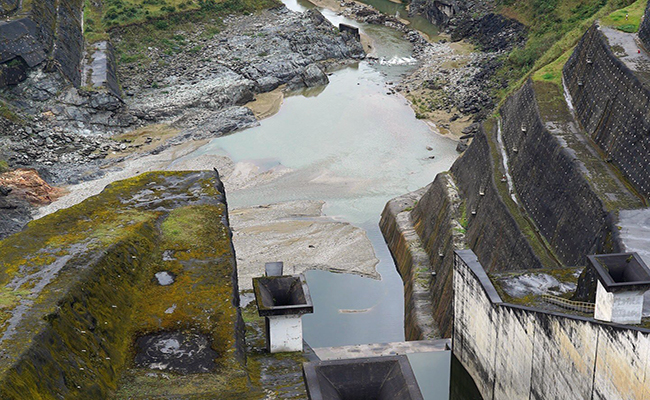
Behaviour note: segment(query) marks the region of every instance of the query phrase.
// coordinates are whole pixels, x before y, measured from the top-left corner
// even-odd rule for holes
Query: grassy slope
[[[553,0],[499,0],[499,11],[509,17],[514,18],[528,26],[530,32],[528,41],[525,47],[513,50],[507,59],[503,68],[499,71],[499,75],[511,82],[510,86],[497,94],[501,101],[515,89],[520,87],[523,82],[536,71],[544,70],[534,75],[535,78],[557,83],[561,81],[561,69],[579,39],[596,19],[602,19],[610,25],[618,27],[625,25],[615,18],[621,13],[625,16],[624,11],[616,11],[626,7],[631,15],[626,23],[638,23],[646,4],[646,0],[591,0],[569,0],[565,1]]]
[[[109,31],[115,28],[134,25],[152,25],[159,31],[164,31],[178,24],[190,22],[197,22],[207,19],[218,19],[222,16],[231,13],[247,13],[279,5],[279,1],[275,0],[106,0],[103,5],[93,0],[86,0],[84,12],[84,34],[90,43],[105,40],[109,37]]]

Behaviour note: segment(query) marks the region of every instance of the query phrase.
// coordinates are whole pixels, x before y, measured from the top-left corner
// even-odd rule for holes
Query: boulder
[[[313,87],[317,86],[326,85],[330,82],[326,74],[315,64],[311,64],[306,67],[302,73],[302,79],[306,87]]]

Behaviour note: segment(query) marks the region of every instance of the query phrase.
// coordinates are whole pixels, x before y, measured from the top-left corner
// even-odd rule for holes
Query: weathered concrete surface
[[[562,146],[559,140],[548,131],[540,116],[533,84],[530,80],[522,88],[507,99],[501,109],[503,139],[516,194],[546,240],[552,247],[556,255],[567,265],[576,265],[583,261],[585,255],[620,250],[618,231],[614,226],[615,215],[607,210],[604,203],[595,193],[586,177],[581,171],[575,156],[567,149]]]
[[[410,340],[420,340],[436,338],[440,335],[433,317],[433,303],[430,291],[434,273],[430,265],[428,256],[412,222],[411,211],[428,188],[423,188],[417,191],[390,200],[383,211],[380,223],[380,227],[399,271],[404,284],[405,307],[404,312],[405,339]]]
[[[430,340],[401,342],[370,344],[366,344],[346,346],[321,348],[313,348],[314,353],[322,360],[349,359],[353,358],[376,357],[415,353],[422,353],[444,351],[450,350],[452,346],[451,339],[440,339],[438,340]]]
[[[116,387],[119,376],[131,360],[130,345],[137,335],[163,331],[185,333],[192,337],[203,335],[219,356],[215,365],[226,368],[232,382],[248,380],[241,364],[244,356],[243,325],[240,312],[234,252],[231,241],[223,187],[214,172],[164,173],[158,172],[114,183],[100,194],[78,205],[32,222],[27,229],[0,242],[2,307],[1,319],[0,396],[4,399],[106,398]],[[160,286],[154,274],[162,270],[167,271],[176,278],[172,285]],[[228,393],[228,388],[212,385],[209,390]],[[184,388],[181,377],[172,385],[175,389]],[[194,394],[208,390],[194,383]],[[148,384],[155,386],[150,378],[145,378]]]
[[[458,252],[454,269],[454,353],[471,375],[485,399],[597,399],[647,399],[650,394],[647,372],[649,368],[650,330],[618,325],[600,323],[592,319],[546,312],[536,309],[503,303],[476,257],[471,251]]]
[[[604,153],[606,158],[611,161],[640,193],[647,197],[650,193],[650,174],[648,170],[650,163],[650,137],[647,133],[650,128],[650,120],[648,112],[650,108],[650,91],[636,73],[629,69],[612,51],[605,36],[595,24],[587,32],[580,41],[563,69],[563,76],[574,103],[576,113],[580,122],[590,138],[597,144]]]
[[[650,209],[643,209],[641,210],[624,210],[619,213],[619,221],[618,225],[621,227],[620,234],[626,252],[634,252],[638,253],[647,265],[650,265]],[[646,317],[650,316],[650,290],[645,295],[643,310],[643,316]]]
[[[100,41],[88,47],[84,61],[84,68],[82,76],[82,84],[88,87],[101,90],[105,89],[118,98],[122,96],[122,92],[117,77],[117,61],[115,57],[114,48],[110,41]]]
[[[377,279],[379,275],[375,268],[378,262],[371,244],[363,230],[347,223],[337,222],[322,215],[323,201],[296,201],[231,210],[230,219],[234,234],[233,240],[237,253],[237,261],[239,272],[239,285],[241,290],[252,289],[252,278],[262,276],[264,272],[264,263],[272,261],[284,261],[284,275],[294,275],[310,269],[319,269],[356,274]]]
[[[598,320],[623,324],[640,324],[642,318],[643,302],[644,300],[642,291],[626,291],[616,292],[606,290],[600,281],[597,283],[596,300],[596,305],[594,314],[594,318]]]

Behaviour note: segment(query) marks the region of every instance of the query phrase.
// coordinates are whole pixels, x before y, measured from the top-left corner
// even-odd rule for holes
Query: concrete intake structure
[[[304,274],[292,276],[269,276],[252,279],[259,315],[265,318],[268,351],[272,353],[283,352],[294,352],[303,351],[302,314],[313,313],[313,306]]]
[[[626,324],[637,324],[641,323],[643,311],[644,293],[650,289],[650,270],[637,253],[619,253],[602,255],[588,256],[591,266],[596,272],[598,278],[596,294],[596,304],[594,318],[604,321]]]
[[[422,396],[413,371],[406,356],[391,356],[312,362],[303,364],[303,373],[308,395],[310,400],[375,399],[382,400],[424,400]]]

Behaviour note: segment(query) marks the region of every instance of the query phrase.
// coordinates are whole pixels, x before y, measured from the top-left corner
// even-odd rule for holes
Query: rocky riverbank
[[[460,141],[459,150],[463,151],[478,126],[473,123],[484,120],[495,108],[494,95],[499,88],[507,86],[507,82],[501,82],[494,78],[502,63],[503,57],[516,46],[524,45],[527,31],[522,24],[499,15],[490,13],[491,8],[484,4],[478,14],[469,14],[465,5],[456,5],[456,17],[445,22],[430,18],[431,21],[447,27],[446,31],[438,37],[432,38],[409,27],[408,21],[381,13],[371,6],[355,1],[314,0],[315,4],[328,8],[349,18],[365,23],[383,25],[403,33],[405,38],[414,45],[413,55],[420,63],[419,68],[395,86],[393,90],[402,93],[410,102],[417,118],[425,120],[439,132]],[[412,3],[412,12],[427,13],[416,3]]]
[[[363,58],[365,54],[359,42],[349,34],[340,33],[316,10],[300,14],[280,7],[253,14],[228,16],[222,22],[214,20],[182,25],[159,32],[144,26],[134,26],[112,33],[121,58],[118,73],[126,96],[122,100],[107,92],[73,87],[57,73],[45,72],[45,67],[32,70],[24,83],[3,89],[0,93],[3,117],[0,121],[0,161],[6,161],[10,168],[33,168],[51,185],[75,184],[99,179],[106,184],[112,180],[100,179],[106,174],[126,177],[148,170],[140,159],[144,156],[154,156],[168,150],[167,155],[179,155],[185,148],[169,149],[180,144],[216,137],[259,124],[256,117],[245,104],[253,100],[256,94],[268,92],[284,85],[289,89],[322,85],[328,82],[325,72],[331,68]],[[20,216],[3,235],[17,231],[29,218],[30,204],[13,194],[4,208],[19,212]],[[155,46],[133,47],[145,34],[172,37],[156,42]],[[128,172],[111,172],[127,166]]]
[[[193,139],[215,137],[258,124],[251,110],[241,106],[253,99],[256,93],[268,92],[286,83],[290,88],[327,84],[326,70],[332,66],[363,58],[365,54],[359,42],[346,33],[340,34],[317,10],[299,14],[280,7],[259,13],[226,17],[221,24],[216,21],[185,25],[173,31],[172,40],[165,40],[144,48],[138,47],[133,44],[142,38],[144,27],[131,27],[113,33],[117,49],[122,54],[118,72],[126,97],[122,100],[108,93],[70,87],[57,73],[45,73],[42,68],[31,71],[27,80],[21,84],[3,90],[0,95],[14,109],[16,123],[7,122],[1,127],[0,144],[0,158],[5,160],[13,167],[36,167],[45,171],[54,184],[72,183],[96,178],[102,174],[101,168],[115,161],[105,161],[109,155],[118,158],[133,151],[135,146],[128,140],[116,141],[114,135],[147,125],[165,123],[179,130],[166,146]]]

